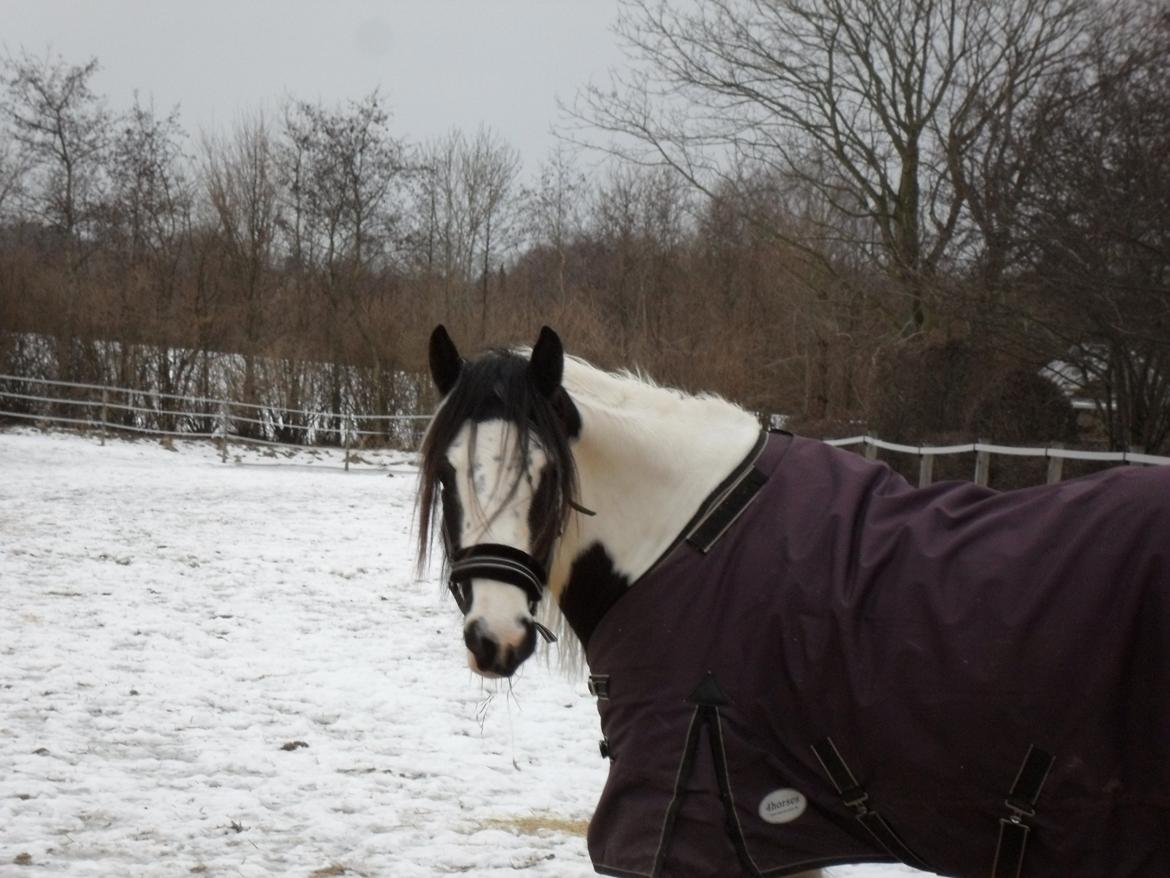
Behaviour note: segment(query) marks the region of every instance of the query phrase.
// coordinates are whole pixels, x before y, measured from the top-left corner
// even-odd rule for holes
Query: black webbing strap
[[[692,716],[671,801],[666,812],[659,844],[651,871],[651,878],[661,878],[673,840],[675,825],[685,797],[689,781],[694,769],[701,732],[705,725],[705,716],[702,712],[703,708],[699,705]]]
[[[768,442],[769,433],[761,432],[755,444],[747,456],[709,496],[696,515],[683,530],[685,541],[702,553],[707,553],[747,507],[767,481],[767,476],[754,467]]]
[[[869,796],[850,770],[830,737],[812,745],[813,752],[845,805],[853,811],[855,819],[864,827],[879,847],[892,857],[913,868],[929,872],[936,871],[905,844],[885,819],[876,811],[869,808]]]
[[[724,761],[721,722],[718,707],[712,704],[698,704],[693,715],[678,773],[673,797],[666,814],[658,851],[649,878],[661,878],[664,874],[674,835],[676,824],[697,760],[702,732],[706,730],[724,814],[724,826],[727,837],[737,855],[744,878],[760,878],[761,872],[751,859],[735,814],[735,805]]]
[[[707,553],[718,540],[744,511],[767,481],[767,476],[753,467],[727,492],[717,505],[707,516],[687,537],[687,542],[703,553]]]
[[[1043,750],[1031,745],[1012,785],[1005,803],[1012,816],[1000,818],[999,836],[990,878],[1018,878],[1021,872],[1030,826],[1024,822],[1024,818],[1034,816],[1036,802],[1054,761],[1054,757]]]
[[[737,855],[744,878],[759,878],[762,874],[751,858],[737,816],[726,764],[720,708],[730,702],[713,674],[709,670],[686,700],[696,705],[691,721],[678,772],[673,796],[665,817],[659,846],[649,878],[661,878],[666,867],[677,821],[698,757],[702,732],[706,731],[712,761],[724,814],[725,832]]]

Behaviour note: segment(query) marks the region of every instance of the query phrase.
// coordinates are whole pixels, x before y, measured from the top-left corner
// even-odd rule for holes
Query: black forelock
[[[547,457],[546,475],[554,485],[534,498],[529,520],[541,526],[532,528],[533,544],[529,549],[539,560],[546,561],[569,513],[576,491],[576,472],[568,441],[580,429],[575,408],[563,389],[558,389],[551,398],[541,392],[528,372],[528,359],[511,351],[495,349],[465,363],[456,382],[436,412],[423,441],[421,451],[419,510],[419,564],[423,564],[428,554],[437,514],[436,494],[447,460],[447,450],[465,424],[500,419],[517,426],[517,441],[509,443],[520,473],[524,470],[531,442],[536,441]]]

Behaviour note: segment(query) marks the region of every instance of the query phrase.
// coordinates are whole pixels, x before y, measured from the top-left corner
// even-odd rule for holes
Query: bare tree
[[[392,238],[394,188],[404,168],[404,146],[389,130],[389,115],[377,91],[343,108],[332,109],[306,102],[295,102],[286,107],[281,155],[282,176],[295,218],[300,219],[295,243],[327,265],[335,268],[343,264],[368,267],[387,257],[386,246]]]
[[[906,332],[921,330],[927,318],[926,294],[932,277],[947,260],[961,260],[969,223],[964,211],[975,154],[986,145],[988,127],[1025,107],[1036,86],[1069,61],[1080,34],[1083,0],[993,0],[982,4],[957,0],[715,0],[679,8],[654,0],[626,0],[617,28],[637,65],[608,88],[593,86],[582,92],[570,115],[584,126],[566,134],[589,139],[588,128],[618,137],[607,147],[630,161],[668,165],[704,192],[713,193],[715,181],[734,181],[738,168],[767,169],[812,189],[833,211],[819,230],[806,226],[802,237],[780,230],[791,242],[813,248],[856,231],[859,219],[865,232],[851,243],[872,252],[874,265],[898,280],[908,300]]]
[[[685,309],[683,258],[691,229],[689,194],[680,180],[662,169],[613,168],[596,190],[589,230],[604,252],[601,302],[612,312],[611,324],[617,347],[626,358],[643,356],[667,342],[664,327],[670,325],[672,311]]]
[[[103,154],[108,138],[109,117],[100,98],[92,90],[91,81],[99,67],[95,58],[82,65],[68,65],[62,58],[48,55],[40,59],[24,52],[4,59],[2,67],[6,93],[0,108],[8,121],[11,134],[28,165],[26,202],[40,221],[55,232],[64,274],[59,306],[60,336],[56,342],[62,374],[68,377],[80,374],[84,363],[92,354],[91,345],[79,339],[78,327],[81,316],[82,276],[86,261],[93,252],[91,227],[102,198]]]
[[[406,167],[404,144],[390,132],[389,114],[376,90],[365,98],[334,109],[301,101],[287,106],[280,157],[283,187],[289,208],[286,220],[295,266],[302,276],[316,278],[311,287],[321,294],[329,357],[335,364],[353,361],[355,352],[342,350],[342,336],[353,335],[360,339],[361,359],[373,366],[377,385],[391,355],[375,317],[380,305],[377,278],[395,258],[391,244],[398,238],[402,175]],[[344,369],[337,367],[331,371],[331,395],[335,411],[341,411]]]
[[[245,361],[244,400],[253,403],[257,397],[255,358],[261,351],[267,300],[271,292],[279,210],[273,139],[268,122],[260,115],[239,121],[230,138],[205,137],[203,144],[203,171],[206,196],[214,224],[222,241],[227,264],[223,277],[241,310],[240,345]]]
[[[574,165],[569,149],[563,144],[558,144],[541,167],[537,185],[526,192],[527,239],[530,246],[548,246],[556,258],[556,295],[562,305],[566,299],[566,275],[568,254],[571,243],[580,235],[584,221],[583,210],[588,184],[586,178]]]
[[[37,58],[23,52],[19,57],[8,57],[3,62],[4,82],[7,92],[1,106],[9,123],[12,138],[23,152],[35,176],[34,204],[43,220],[59,229],[67,241],[75,242],[84,223],[90,219],[101,195],[102,154],[109,137],[109,115],[100,99],[92,90],[91,81],[98,69],[98,59],[92,59],[82,65],[69,65],[59,57]]]
[[[478,242],[472,241],[473,246],[478,243],[480,275],[480,336],[486,342],[489,287],[494,268],[502,269],[501,257],[508,252],[516,242],[517,216],[514,190],[520,166],[520,159],[518,151],[490,129],[481,127],[467,149],[463,159],[463,174],[466,181],[467,209],[474,217],[474,225],[482,229]]]
[[[22,196],[28,167],[27,159],[18,152],[16,143],[4,131],[0,129],[0,221],[4,221],[10,207]]]
[[[413,236],[420,245],[427,271],[442,280],[446,308],[471,314],[475,286],[480,292],[480,328],[482,334],[488,288],[493,271],[501,265],[502,256],[516,244],[516,181],[519,170],[519,156],[515,149],[489,129],[481,128],[471,140],[458,129],[421,147],[414,164],[424,169],[419,175],[414,211],[420,225]]]
[[[184,263],[189,247],[195,195],[193,183],[187,171],[186,137],[180,125],[177,109],[160,118],[151,106],[143,106],[136,97],[133,107],[119,119],[108,160],[109,192],[106,205],[104,234],[114,276],[110,281],[127,316],[124,322],[129,329],[131,312],[139,312],[143,332],[156,340],[153,361],[157,386],[165,393],[178,392],[194,362],[197,348],[190,336],[181,332],[182,316],[178,301]],[[123,344],[119,380],[127,382],[129,344]]]
[[[1088,63],[1051,86],[1051,98],[1031,119],[1037,166],[1022,199],[1022,220],[1014,229],[1031,265],[1020,281],[1026,293],[1010,329],[1028,345],[1038,335],[1058,348],[1081,392],[1096,399],[1110,446],[1160,452],[1170,444],[1170,177],[1170,17],[1164,7],[1101,30]]]
[[[417,179],[416,204],[413,212],[419,227],[415,236],[420,246],[422,264],[427,274],[436,278],[442,283],[444,307],[448,314],[457,304],[465,311],[470,309],[465,293],[472,269],[463,256],[471,249],[467,242],[471,237],[471,219],[461,208],[464,199],[460,157],[465,147],[465,136],[456,129],[442,137],[426,142],[418,148],[415,163],[422,169]],[[457,291],[464,291],[457,302],[453,299]]]

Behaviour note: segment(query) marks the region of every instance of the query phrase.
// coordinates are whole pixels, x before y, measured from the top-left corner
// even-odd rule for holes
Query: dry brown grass
[[[490,829],[501,829],[527,835],[539,835],[549,832],[554,832],[580,836],[584,836],[588,828],[588,819],[568,819],[546,814],[533,814],[527,816],[492,818],[482,821],[481,828]]]

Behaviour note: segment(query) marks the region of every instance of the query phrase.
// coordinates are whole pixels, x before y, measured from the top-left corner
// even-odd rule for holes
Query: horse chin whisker
[[[496,672],[490,669],[484,669],[480,667],[474,654],[469,651],[467,653],[467,661],[469,670],[479,677],[485,680],[497,680],[506,679],[505,675]]]

